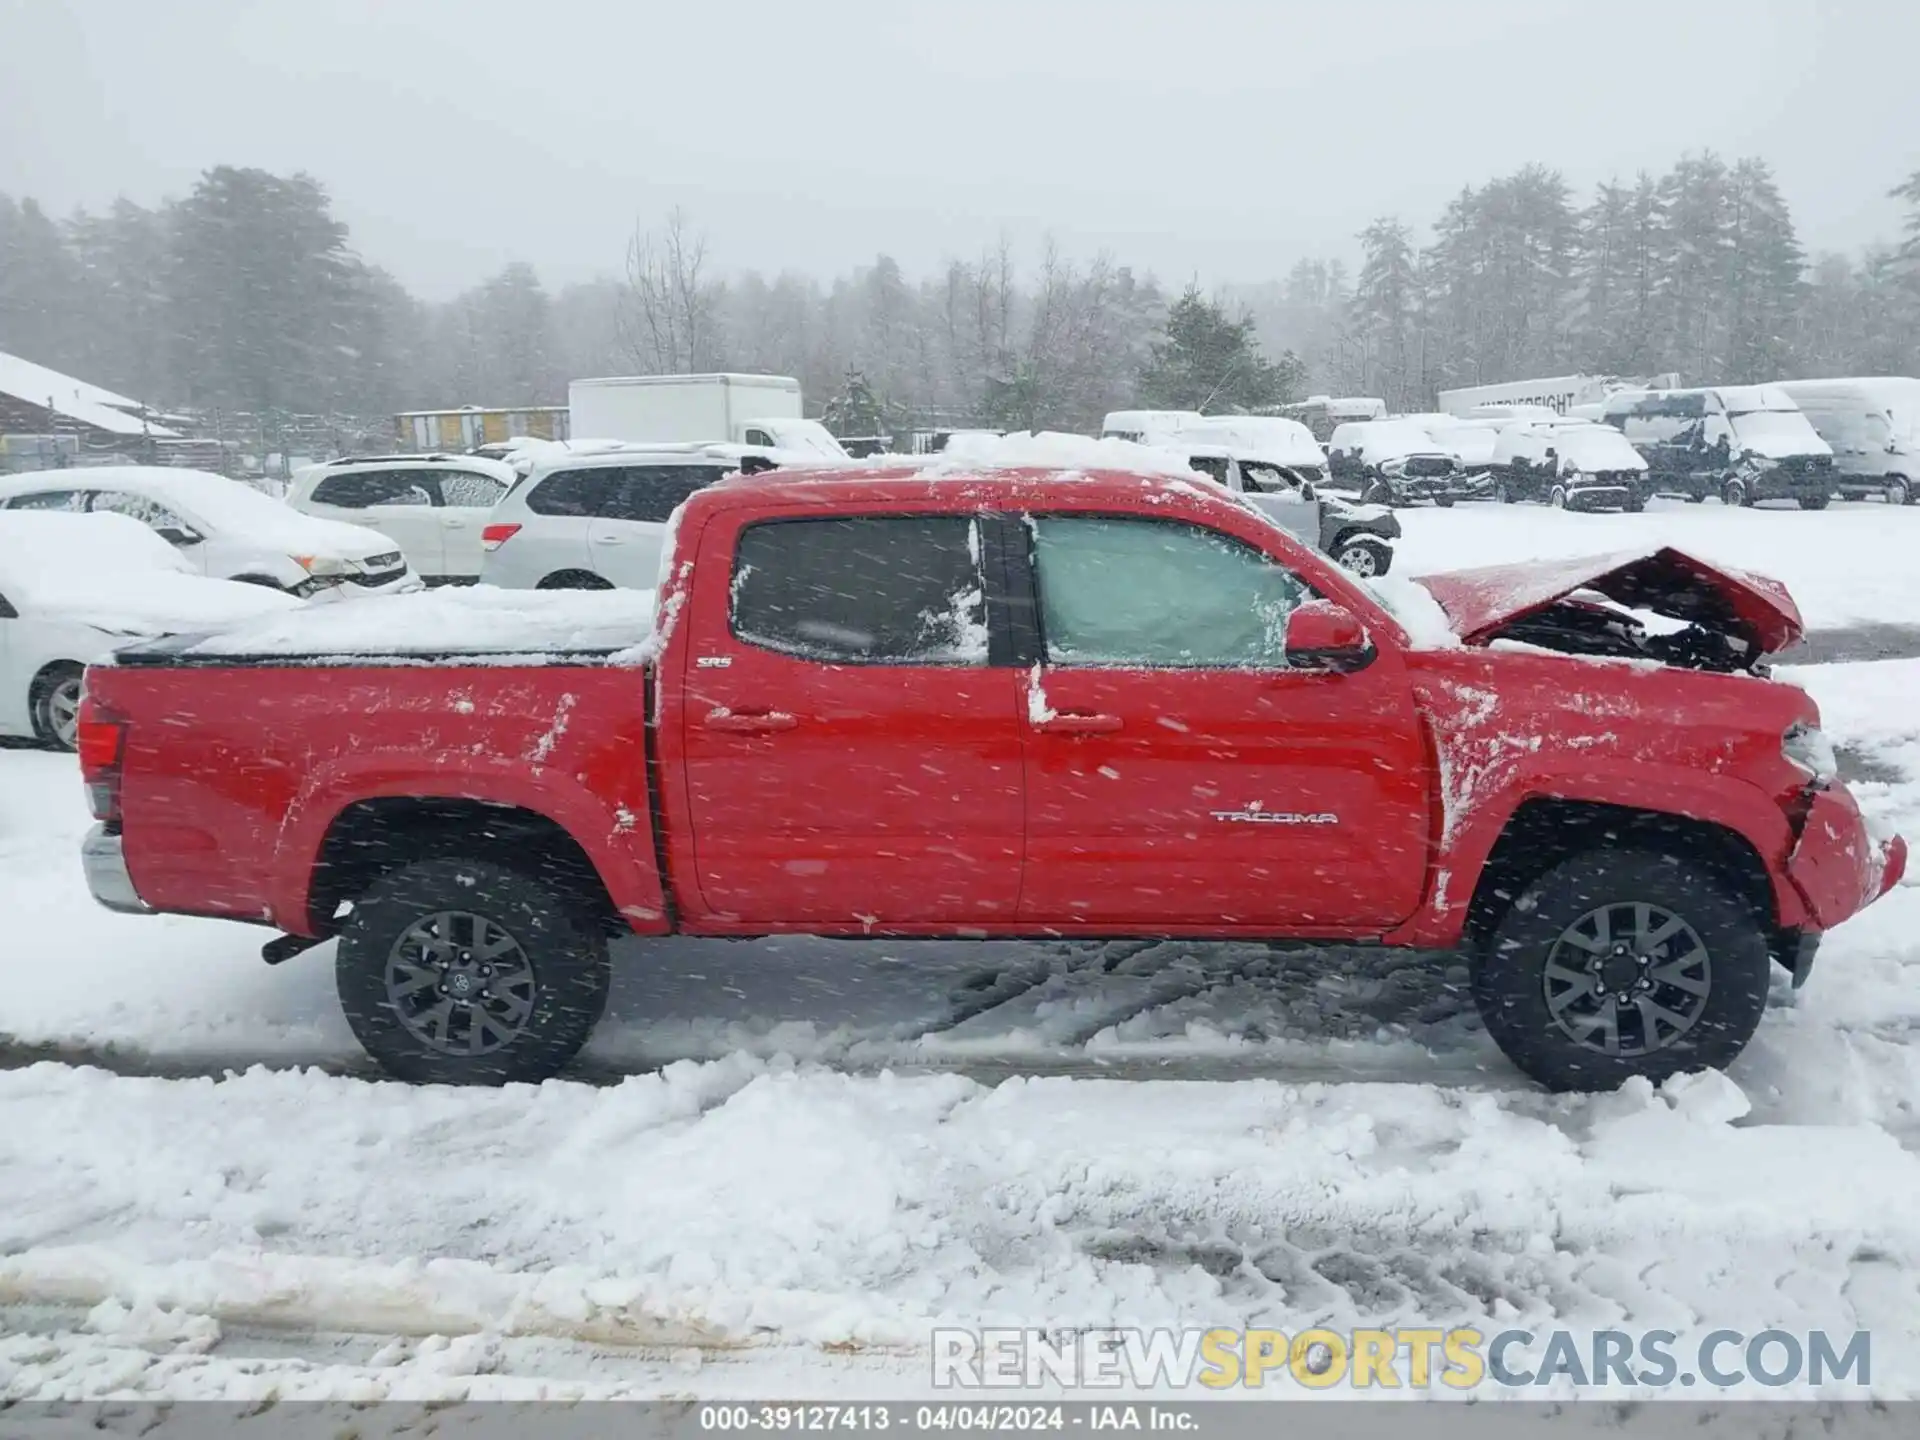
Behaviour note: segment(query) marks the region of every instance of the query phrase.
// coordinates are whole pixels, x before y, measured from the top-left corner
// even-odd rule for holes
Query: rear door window
[[[94,494],[91,506],[92,512],[117,513],[137,519],[156,530],[186,531],[192,528],[182,517],[164,505],[145,496],[126,492],[101,491]]]
[[[737,542],[732,581],[732,629],[738,639],[758,647],[825,662],[986,665],[988,656],[986,607],[977,522],[967,516],[937,515],[765,521],[743,529]]]
[[[432,506],[433,498],[422,482],[428,477],[409,471],[359,471],[325,477],[316,486],[311,496],[312,502],[340,508],[358,510],[384,505]]]
[[[492,509],[504,495],[508,486],[493,476],[473,472],[457,471],[442,471],[437,474],[438,486],[442,503],[448,507]]]
[[[676,508],[696,491],[719,480],[727,472],[714,466],[636,466],[623,471],[623,482],[607,499],[607,508],[600,513],[605,518],[663,524]]]
[[[590,518],[599,513],[606,495],[619,486],[623,472],[615,468],[602,467],[555,472],[533,486],[526,496],[525,502],[529,510],[540,516]]]

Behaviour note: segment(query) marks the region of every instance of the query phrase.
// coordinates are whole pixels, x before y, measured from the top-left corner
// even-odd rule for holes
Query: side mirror
[[[186,548],[200,543],[205,539],[202,535],[193,530],[175,526],[167,526],[158,528],[157,533],[169,543],[177,547]]]
[[[1377,654],[1359,618],[1342,606],[1326,600],[1310,600],[1301,604],[1289,614],[1285,632],[1285,659],[1290,669],[1336,673],[1349,673],[1366,667]]]

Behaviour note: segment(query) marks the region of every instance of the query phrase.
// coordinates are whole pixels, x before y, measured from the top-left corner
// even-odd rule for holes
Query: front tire
[[[1364,578],[1371,578],[1387,574],[1391,564],[1392,554],[1391,548],[1377,541],[1362,539],[1349,539],[1340,541],[1336,555],[1337,563],[1348,571]]]
[[[29,708],[35,736],[43,746],[70,753],[76,749],[78,716],[84,677],[83,667],[77,663],[63,662],[46,667],[34,681],[29,698]]]
[[[606,941],[591,922],[548,887],[494,863],[447,858],[422,861],[384,875],[355,903],[340,936],[335,978],[343,1010],[358,1040],[380,1067],[396,1079],[416,1083],[492,1085],[545,1080],[557,1073],[581,1050],[604,1010],[611,975]]]
[[[1679,1073],[1727,1066],[1745,1049],[1764,1011],[1771,966],[1767,936],[1753,912],[1727,891],[1717,875],[1678,857],[1640,848],[1608,848],[1576,855],[1534,881],[1498,922],[1473,971],[1474,1000],[1493,1040],[1519,1069],[1551,1090],[1609,1090],[1638,1075],[1657,1083]]]
[[[1827,509],[1831,496],[1824,495],[1804,495],[1799,498],[1799,507],[1804,510],[1815,511]]]
[[[1549,504],[1551,508],[1563,510],[1568,508],[1568,493],[1565,486],[1556,484],[1551,487],[1549,495]]]
[[[1725,482],[1722,498],[1724,505],[1730,508],[1740,508],[1752,506],[1753,501],[1747,486],[1743,480],[1736,478]]]
[[[1885,501],[1890,505],[1907,506],[1914,504],[1914,492],[1906,477],[1894,476],[1888,479],[1885,489]]]

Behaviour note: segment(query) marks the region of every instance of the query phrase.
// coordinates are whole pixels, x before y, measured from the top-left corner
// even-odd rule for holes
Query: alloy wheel
[[[1705,1011],[1711,991],[1711,957],[1699,934],[1684,918],[1660,906],[1644,902],[1615,902],[1593,909],[1565,928],[1550,949],[1541,975],[1545,1001],[1557,1027],[1580,1046],[1608,1056],[1631,1059],[1665,1049],[1695,1026]]]

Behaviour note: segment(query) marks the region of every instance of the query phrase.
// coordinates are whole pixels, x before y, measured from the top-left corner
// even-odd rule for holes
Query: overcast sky
[[[887,252],[915,274],[1007,235],[1029,258],[1048,232],[1075,256],[1103,250],[1173,282],[1272,279],[1303,255],[1352,255],[1355,230],[1391,212],[1424,227],[1453,192],[1536,159],[1558,167],[1579,190],[1702,147],[1771,161],[1810,248],[1849,248],[1894,234],[1900,216],[1884,192],[1920,165],[1920,4],[1901,0],[1068,0],[0,0],[0,191],[35,196],[54,210],[183,194],[201,169],[219,163],[309,171],[327,184],[360,252],[427,296],[445,297],[514,259],[532,260],[551,285],[618,269],[631,229],[680,204],[709,233],[720,266],[833,274]]]

